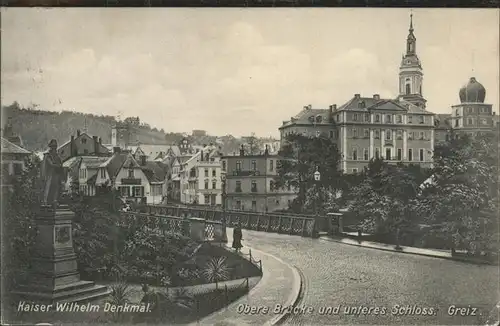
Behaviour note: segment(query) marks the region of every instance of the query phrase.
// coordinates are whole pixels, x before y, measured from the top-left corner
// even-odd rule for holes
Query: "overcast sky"
[[[108,115],[137,116],[153,126],[174,132],[205,128],[210,134],[245,135],[255,131],[258,136],[278,135],[277,128],[305,105],[312,104],[313,108],[326,108],[330,104],[341,105],[357,93],[367,96],[396,97],[398,89],[398,68],[405,48],[410,13],[409,9],[173,9],[82,9],[2,9],[1,80],[3,105],[16,101],[26,105],[34,103],[47,110],[71,110]],[[458,90],[473,75],[487,89],[486,102],[494,104],[494,110],[498,113],[499,93],[499,14],[498,9],[418,9],[413,11],[417,50],[424,69],[423,93],[428,101],[428,110],[438,113],[450,113],[450,106],[459,102]]]

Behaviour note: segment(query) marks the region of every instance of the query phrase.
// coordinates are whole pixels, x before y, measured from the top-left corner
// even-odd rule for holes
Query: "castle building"
[[[403,55],[399,70],[399,89],[397,99],[382,99],[378,93],[368,98],[356,93],[348,102],[338,107],[336,104],[330,105],[329,109],[313,109],[310,104],[289,121],[284,121],[280,129],[282,144],[289,134],[298,133],[311,137],[327,137],[336,143],[342,156],[340,168],[346,173],[357,173],[367,166],[370,160],[379,157],[391,163],[401,162],[410,164],[418,164],[424,167],[432,167],[432,155],[434,147],[435,129],[434,113],[426,111],[426,101],[422,94],[423,76],[423,70],[420,60],[417,55],[412,15],[410,21],[409,33],[406,42],[406,54]]]

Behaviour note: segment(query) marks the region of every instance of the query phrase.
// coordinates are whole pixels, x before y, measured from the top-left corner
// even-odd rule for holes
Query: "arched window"
[[[410,84],[406,84],[406,95],[410,95],[411,93],[411,89]]]
[[[473,123],[473,119],[472,118],[468,118],[467,122],[468,120],[467,124],[468,122],[468,125],[472,125]]]

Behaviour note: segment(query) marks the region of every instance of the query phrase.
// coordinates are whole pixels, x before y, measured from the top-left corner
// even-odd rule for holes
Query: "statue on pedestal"
[[[50,206],[57,209],[60,194],[60,190],[64,172],[61,159],[57,152],[57,141],[53,138],[49,143],[49,149],[48,153],[45,153],[41,171],[42,172],[43,188],[43,197],[42,204],[45,206]]]

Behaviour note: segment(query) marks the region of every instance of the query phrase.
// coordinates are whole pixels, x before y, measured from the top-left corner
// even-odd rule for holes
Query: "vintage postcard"
[[[500,309],[499,233],[499,9],[251,9],[139,9],[3,8],[1,25],[2,187],[1,317],[3,324],[54,325],[150,325],[498,325]]]

